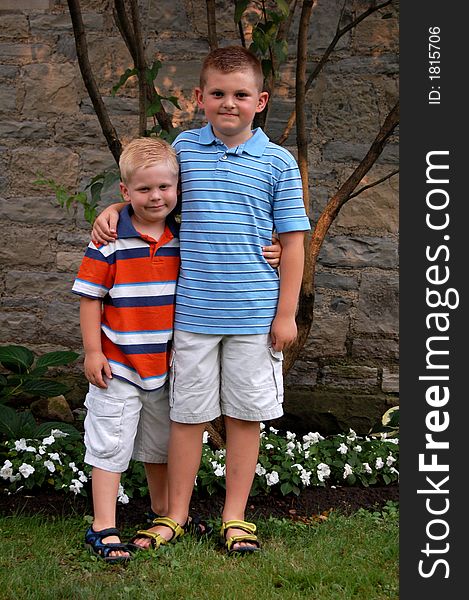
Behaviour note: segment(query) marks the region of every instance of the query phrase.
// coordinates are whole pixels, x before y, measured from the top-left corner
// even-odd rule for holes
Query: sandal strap
[[[184,528],[180,526],[177,522],[172,519],[168,517],[158,517],[153,520],[152,523],[153,526],[165,526],[171,529],[173,533],[173,535],[170,541],[174,541],[178,538],[184,535]]]
[[[97,531],[93,530],[91,525],[86,533],[86,537],[89,538],[93,537],[100,540],[106,537],[114,536],[121,537],[120,531],[116,528],[107,528]]]
[[[222,537],[226,538],[226,533],[228,529],[233,528],[242,530],[249,534],[254,535],[257,529],[256,525],[254,523],[248,522],[241,520],[228,520],[230,521],[223,522],[221,527],[220,534]]]
[[[231,550],[234,544],[241,542],[245,542],[254,545],[258,548],[260,548],[260,544],[257,538],[257,536],[248,534],[249,535],[242,535],[232,536],[227,539],[225,545],[228,551],[232,551]],[[247,548],[243,551],[252,551],[252,549]]]
[[[152,546],[157,548],[161,545],[169,544],[168,542],[162,535],[158,533],[145,530],[138,530],[132,539],[130,543],[134,545],[135,540],[141,537],[149,538],[152,542]]]

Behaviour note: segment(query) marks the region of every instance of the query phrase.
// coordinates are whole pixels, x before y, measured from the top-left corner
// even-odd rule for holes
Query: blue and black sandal
[[[85,547],[93,554],[106,562],[111,564],[128,562],[131,558],[129,547],[123,543],[104,543],[102,540],[107,537],[114,536],[121,537],[119,529],[113,528],[108,528],[98,531],[94,531],[91,526],[90,526],[85,535]],[[129,553],[129,556],[110,556],[110,553],[117,550]]]

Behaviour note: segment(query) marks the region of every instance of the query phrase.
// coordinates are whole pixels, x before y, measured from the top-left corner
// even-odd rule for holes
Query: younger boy
[[[85,404],[88,410],[85,420],[85,461],[92,466],[92,484],[94,519],[85,536],[85,541],[92,552],[109,562],[120,562],[130,559],[129,547],[122,543],[116,526],[116,500],[121,473],[127,469],[131,458],[144,461],[153,509],[164,514],[167,509],[167,448],[169,433],[169,411],[167,382],[168,360],[168,346],[172,337],[175,291],[179,268],[179,243],[176,223],[170,214],[176,206],[179,168],[175,152],[170,145],[160,139],[140,137],[127,145],[120,158],[121,192],[128,205],[122,210],[116,240],[107,246],[89,245],[73,286],[73,292],[80,295],[80,322],[85,354],[84,371],[90,385]]]
[[[303,268],[303,233],[310,228],[303,205],[301,180],[296,162],[288,151],[270,142],[261,129],[251,130],[253,118],[266,107],[268,94],[262,90],[263,78],[260,62],[243,47],[227,47],[212,51],[204,61],[196,97],[209,123],[205,127],[180,134],[174,143],[180,163],[182,191],[181,244],[181,268],[177,288],[174,345],[172,355],[170,403],[171,431],[169,449],[169,516],[174,523],[186,522],[195,476],[199,468],[205,424],[223,413],[226,427],[226,495],[222,518],[221,535],[227,552],[253,552],[260,548],[255,525],[244,520],[246,506],[256,468],[259,445],[259,422],[280,417],[283,413],[282,350],[296,338],[295,315]],[[262,258],[262,247],[267,243],[275,227],[283,249],[280,264],[280,277]],[[178,538],[173,528],[164,524],[139,533],[138,545],[144,546]],[[104,230],[108,236],[107,219],[100,216],[94,229],[95,238]]]

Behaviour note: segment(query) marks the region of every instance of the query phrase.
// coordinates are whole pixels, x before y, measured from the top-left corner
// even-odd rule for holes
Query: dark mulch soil
[[[399,502],[399,485],[388,486],[363,488],[364,487],[310,488],[302,491],[298,497],[292,496],[285,497],[275,493],[250,497],[246,516],[247,520],[255,520],[260,517],[294,518],[309,518],[334,509],[344,514],[351,514],[360,508],[371,509],[380,509],[388,501]],[[34,514],[55,515],[92,514],[91,502],[86,498],[51,492],[40,492],[36,494],[20,494],[8,496],[0,492],[0,515],[11,515],[20,513],[24,515]],[[118,527],[141,526],[142,517],[149,507],[148,500],[144,498],[133,498],[128,505],[118,505]],[[205,496],[201,495],[194,495],[191,505],[191,514],[198,514],[204,518],[218,518],[221,513],[223,499],[222,495]]]

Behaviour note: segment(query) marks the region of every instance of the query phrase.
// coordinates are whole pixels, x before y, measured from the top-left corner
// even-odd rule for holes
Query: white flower
[[[51,436],[53,436],[56,438],[60,438],[67,437],[69,434],[62,431],[58,429],[52,429],[51,432]]]
[[[330,468],[327,464],[323,463],[320,463],[317,467],[317,474],[319,481],[323,482],[326,479],[330,476],[330,472],[331,472]]]
[[[278,430],[272,427],[270,427],[270,432],[276,434],[278,433]]]
[[[60,464],[62,464],[60,457],[61,456],[57,453],[49,453],[49,455],[50,459],[55,461],[59,463]]]
[[[303,485],[308,486],[310,485],[311,479],[311,471],[307,471],[303,469],[303,470],[300,475],[300,478],[303,484]]]
[[[303,471],[304,469],[302,465],[298,464],[295,464],[291,467],[293,468],[297,468],[299,472],[300,471]]]
[[[372,472],[372,470],[369,464],[370,463],[364,462],[363,465],[364,468],[366,473],[371,474]]]
[[[349,436],[348,434],[347,438],[349,441],[354,441],[357,437],[357,435],[355,431],[351,429],[349,431]]]
[[[351,466],[347,463],[344,465],[344,469],[343,478],[345,479],[354,472]]]
[[[384,465],[384,463],[381,457],[376,458],[375,467],[377,469],[381,469]]]
[[[268,486],[272,486],[278,483],[279,481],[279,476],[278,472],[274,470],[270,473],[265,474],[267,484]]]
[[[27,446],[25,449],[26,452],[29,452],[36,453],[36,448],[32,446]]]
[[[391,473],[395,473],[398,477],[398,481],[399,479],[399,472],[395,467],[391,467],[390,470]]]
[[[72,478],[71,483],[69,486],[70,491],[75,492],[73,493],[78,494],[83,486],[83,484],[79,481],[77,479],[73,479]]]
[[[27,446],[25,438],[21,438],[20,440],[15,441],[15,450],[18,451],[25,451]]]
[[[202,437],[203,444],[207,444],[209,436],[209,435],[208,431],[204,431],[203,434],[203,439]]]
[[[260,431],[264,431],[265,429],[265,424],[262,422],[260,422]]]
[[[389,467],[391,467],[394,462],[396,462],[396,460],[391,454],[387,457],[386,461],[386,465]]]
[[[82,483],[86,483],[88,481],[88,477],[85,475],[83,471],[78,471],[78,478]]]
[[[0,470],[0,476],[4,479],[10,478],[13,474],[13,470],[11,467],[13,466],[10,460],[6,459],[3,466]]]
[[[18,469],[21,474],[24,478],[28,478],[31,474],[35,472],[35,468],[27,463],[23,463]]]
[[[399,442],[399,438],[389,438],[384,441],[387,443],[389,443],[397,445]]]
[[[268,450],[272,449],[275,447],[272,444],[268,443],[265,445],[265,449]]]
[[[125,492],[123,487],[121,483],[119,483],[118,494],[117,501],[123,504],[128,504],[129,502],[129,498]],[[83,472],[80,471],[79,474],[80,472],[83,476]]]
[[[223,477],[225,474],[225,467],[224,465],[218,464],[216,469],[214,470],[214,474],[218,477]]]
[[[47,437],[42,440],[42,444],[45,446],[53,444],[55,442],[55,438],[52,434],[51,436]]]
[[[342,443],[341,443],[337,450],[338,452],[342,454],[346,454],[348,452],[348,448],[346,444]]]
[[[362,446],[358,445],[357,445],[352,449],[358,453],[362,451]]]
[[[67,465],[72,469],[73,472],[77,472],[78,470],[78,469],[75,464],[75,462],[71,462]]]
[[[46,451],[44,446],[39,446],[38,451],[39,455],[44,455]]]
[[[19,473],[15,474],[17,475],[12,475],[10,478],[10,482],[13,483],[21,479],[21,474]],[[19,492],[25,486],[20,486],[20,487],[16,489],[16,492]]]
[[[308,459],[310,455],[310,451],[308,450],[307,449],[304,453],[304,458],[307,459]]]
[[[44,460],[44,465],[51,473],[55,472],[56,468],[54,463],[52,461],[48,460],[46,460],[45,462]]]
[[[256,467],[255,472],[258,476],[262,476],[266,474],[266,469],[259,463],[257,463]]]
[[[286,434],[286,439],[289,440],[295,440],[296,436],[296,434],[289,431],[287,431]]]
[[[319,441],[325,439],[317,432],[309,432],[308,434],[303,436],[303,442],[304,442],[309,445],[318,443]]]

